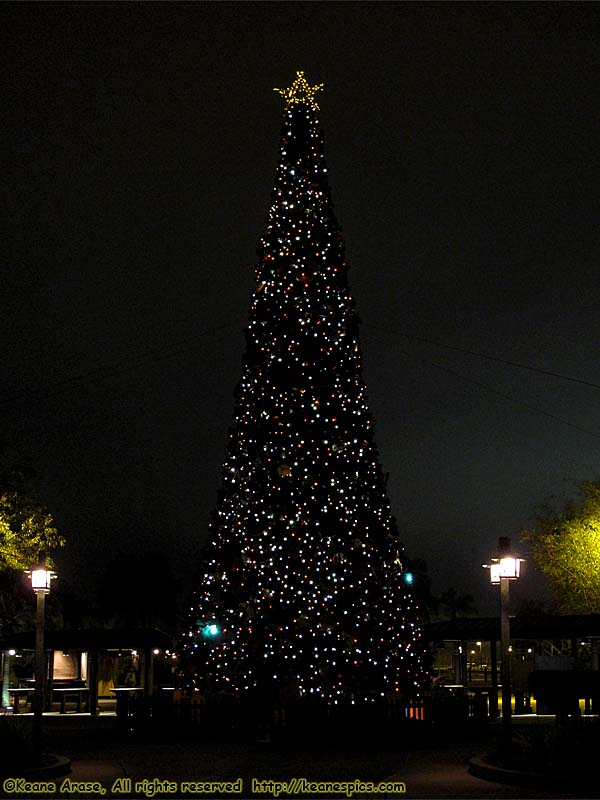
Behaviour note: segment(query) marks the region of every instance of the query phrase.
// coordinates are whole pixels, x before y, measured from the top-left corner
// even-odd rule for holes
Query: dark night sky
[[[297,68],[327,86],[320,102],[333,195],[346,240],[352,290],[360,312],[366,379],[391,500],[409,553],[426,558],[438,593],[452,586],[475,593],[480,611],[495,610],[496,597],[479,565],[493,553],[499,535],[516,536],[546,496],[572,494],[574,481],[599,478],[600,390],[417,341],[417,337],[600,383],[599,359],[600,9],[597,4],[309,3],[3,4],[6,159],[2,174],[8,201],[1,308],[0,436],[29,458],[41,475],[40,491],[70,543],[57,562],[65,583],[77,587],[83,575],[100,576],[109,557],[121,548],[168,552],[182,589],[188,589],[215,499],[243,348],[256,245],[268,209],[283,107],[272,86],[289,86]],[[542,584],[531,569],[520,593],[537,597]]]

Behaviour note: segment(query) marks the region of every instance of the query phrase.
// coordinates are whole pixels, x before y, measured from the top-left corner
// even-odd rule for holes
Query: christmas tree
[[[223,473],[223,482],[207,548],[203,580],[195,598],[185,649],[194,656],[196,684],[241,695],[259,688],[286,687],[302,697],[357,701],[418,696],[423,674],[417,606],[411,594],[404,553],[391,512],[374,437],[362,374],[357,312],[348,285],[344,245],[332,203],[315,96],[322,86],[310,86],[300,71],[290,89],[278,90],[286,102],[278,166],[265,231],[259,242],[256,287],[251,300],[246,350]]]

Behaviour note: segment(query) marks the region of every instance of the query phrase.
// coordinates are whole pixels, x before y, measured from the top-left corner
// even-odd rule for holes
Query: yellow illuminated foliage
[[[557,513],[550,510],[539,516],[535,527],[522,533],[522,539],[530,544],[534,562],[545,575],[549,582],[559,609],[564,613],[600,613],[600,481],[582,483],[579,488],[581,499],[578,504],[571,503],[563,512]]]
[[[297,71],[297,76],[290,88],[283,89],[273,88],[284,97],[286,101],[286,108],[301,103],[306,104],[318,110],[319,107],[314,98],[315,92],[323,90],[324,84],[319,84],[311,87],[304,77],[304,71]]]
[[[65,540],[58,532],[51,514],[28,495],[15,491],[6,491],[0,497],[0,570],[8,568],[22,570],[28,569],[37,562],[40,551],[48,551],[64,546]]]

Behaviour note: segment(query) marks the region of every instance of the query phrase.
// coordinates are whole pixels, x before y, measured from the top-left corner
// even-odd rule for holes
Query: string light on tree
[[[385,697],[418,695],[424,678],[418,608],[402,564],[404,550],[392,515],[377,449],[362,371],[358,315],[349,287],[343,237],[333,209],[315,95],[324,85],[311,86],[299,71],[291,87],[277,90],[286,100],[280,150],[266,227],[257,247],[256,287],[251,300],[242,377],[238,386],[219,501],[213,516],[202,578],[191,613],[186,648],[191,657],[190,679],[207,690],[245,692],[285,686],[303,696],[334,700],[371,701]]]

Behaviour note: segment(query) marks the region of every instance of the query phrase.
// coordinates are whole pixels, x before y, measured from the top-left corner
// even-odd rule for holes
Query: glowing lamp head
[[[507,556],[500,559],[500,577],[505,577],[511,579],[515,579],[520,577],[520,566],[522,559],[512,556]]]
[[[500,541],[500,553],[498,558],[492,559],[492,563],[484,566],[490,569],[490,579],[492,584],[499,584],[502,579],[515,580],[520,578],[521,564],[524,560],[509,552],[510,540],[502,538]]]
[[[28,573],[31,581],[32,588],[36,593],[41,592],[46,594],[50,592],[51,584],[52,579],[56,577],[55,573],[46,566],[45,554],[40,554],[40,563],[31,569]]]
[[[407,571],[404,575],[404,580],[406,584],[411,585],[414,583],[414,577],[413,573]]]

